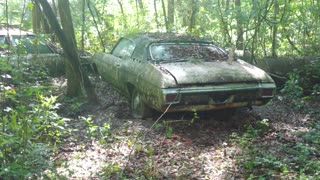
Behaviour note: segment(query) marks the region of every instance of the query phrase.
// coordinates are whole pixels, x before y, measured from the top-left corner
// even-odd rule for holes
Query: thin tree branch
[[[303,54],[295,45],[290,38],[288,34],[286,37],[289,43],[292,47],[292,48],[298,52],[299,54]]]
[[[90,5],[90,0],[88,0],[87,3],[87,5],[91,15],[92,15],[94,24],[96,29],[97,30],[100,41],[103,51],[104,53],[106,48],[104,42],[99,29],[98,26],[97,22],[94,15]]]

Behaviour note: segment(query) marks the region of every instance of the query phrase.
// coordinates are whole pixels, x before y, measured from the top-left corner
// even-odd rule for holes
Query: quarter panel
[[[127,84],[133,85],[138,91],[141,95],[144,102],[149,106],[155,109],[160,110],[161,106],[163,103],[163,96],[162,89],[165,87],[177,87],[173,77],[171,75],[161,71],[157,66],[152,64],[149,62],[136,61],[132,60],[125,65],[127,67],[122,67],[123,69],[119,72],[121,72],[120,79],[127,79]]]
[[[112,84],[114,87],[119,88],[120,84],[120,82],[117,75],[119,70],[118,69],[117,65],[121,63],[122,60],[121,59],[109,54],[101,53],[97,53],[92,57],[94,64],[95,62],[98,71],[102,78]]]

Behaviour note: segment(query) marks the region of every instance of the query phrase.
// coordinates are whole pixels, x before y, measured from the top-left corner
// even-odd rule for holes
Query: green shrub
[[[319,95],[320,93],[320,60],[318,60],[305,66],[293,72],[289,73],[289,79],[286,83],[284,89],[281,91],[291,98],[299,98],[304,96],[315,95]]]
[[[64,130],[65,119],[61,118],[55,111],[59,106],[56,102],[57,96],[46,97],[43,95],[47,87],[38,85],[40,78],[46,78],[38,76],[38,72],[31,72],[26,75],[22,69],[11,69],[9,65],[0,67],[0,72],[6,71],[6,77],[12,77],[10,81],[6,78],[1,78],[0,102],[3,108],[0,112],[0,179],[23,179],[28,178],[37,179],[43,177],[49,168],[51,172],[55,172],[49,157],[53,154],[54,145],[59,142]]]
[[[291,136],[295,136],[297,139],[289,140],[284,140],[282,132],[276,132],[270,131],[271,127],[268,121],[264,120],[258,122],[254,125],[249,125],[243,134],[239,134],[233,133],[231,137],[231,141],[242,149],[242,152],[236,156],[237,163],[242,170],[245,177],[249,179],[294,179],[294,177],[299,177],[303,179],[313,179],[320,176],[320,161],[318,157],[320,146],[320,123],[316,122],[310,127],[310,131],[302,131],[292,132]],[[277,133],[276,139],[268,139],[269,134],[265,132]]]

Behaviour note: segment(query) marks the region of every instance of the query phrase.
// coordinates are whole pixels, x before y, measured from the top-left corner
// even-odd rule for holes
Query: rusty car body
[[[132,111],[133,118],[142,118],[150,116],[153,109],[162,112],[166,111],[170,112],[179,111],[199,111],[240,107],[266,104],[274,95],[276,85],[270,76],[262,70],[241,60],[235,58],[230,61],[227,52],[220,47],[209,41],[188,35],[159,33],[144,33],[121,38],[113,49],[110,54],[98,52],[91,58],[102,78],[110,83],[123,94],[129,98]]]
[[[34,65],[38,66],[47,67],[50,73],[56,73],[61,74],[62,71],[64,71],[64,60],[62,56],[44,40],[31,32],[22,30],[18,28],[12,27],[0,27],[0,57],[3,58],[8,59],[9,64],[13,66],[20,66],[21,64]]]

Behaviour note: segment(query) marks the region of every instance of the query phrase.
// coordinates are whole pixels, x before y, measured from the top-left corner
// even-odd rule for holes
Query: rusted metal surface
[[[111,83],[121,92],[130,99],[132,88],[136,89],[140,93],[144,103],[149,106],[159,111],[164,111],[166,107],[170,105],[169,111],[186,111],[219,109],[239,107],[255,105],[262,105],[268,102],[274,95],[275,84],[268,74],[262,70],[245,62],[240,60],[236,60],[231,63],[227,62],[228,57],[226,53],[222,49],[218,49],[219,53],[225,53],[212,59],[207,59],[200,55],[188,52],[187,54],[190,58],[184,56],[179,59],[161,58],[157,59],[156,55],[152,55],[152,46],[160,44],[159,42],[166,44],[174,42],[169,38],[164,38],[165,34],[156,38],[154,34],[152,36],[148,35],[136,36],[128,43],[135,47],[134,51],[124,58],[117,52],[113,51],[109,54],[99,52],[94,55],[92,60],[96,64],[98,71],[103,78]],[[210,49],[218,46],[208,43],[208,41],[192,40],[192,38],[182,38],[179,43],[179,36],[173,36],[175,44],[191,44],[198,43],[197,46],[209,46]],[[114,50],[118,51],[120,44],[125,44],[120,42]],[[182,51],[177,52],[182,54]]]

